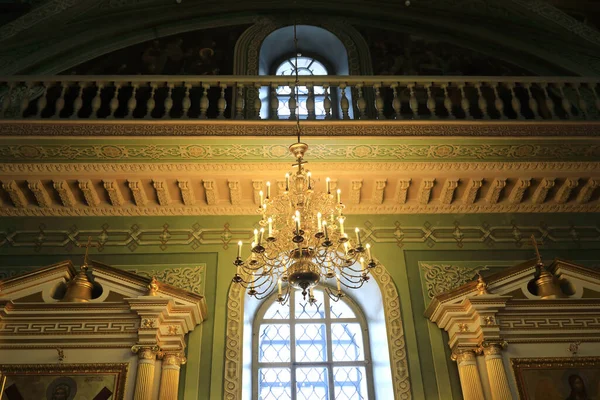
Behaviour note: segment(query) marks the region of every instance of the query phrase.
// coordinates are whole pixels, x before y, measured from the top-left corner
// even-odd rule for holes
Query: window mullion
[[[290,329],[290,370],[291,400],[296,400],[296,348],[295,327],[296,323],[295,312],[295,298],[296,290],[290,286],[289,307],[290,313],[289,317]]]
[[[328,376],[329,396],[329,400],[335,400],[334,391],[333,365],[332,342],[331,326],[330,303],[330,297],[323,292],[325,301],[325,308],[324,312],[325,316],[326,333],[327,337],[326,339],[327,347]]]

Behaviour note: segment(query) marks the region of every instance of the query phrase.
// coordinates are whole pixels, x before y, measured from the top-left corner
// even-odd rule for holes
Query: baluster
[[[346,119],[344,120],[350,119],[349,112],[349,101],[346,95],[346,90],[347,84],[345,83],[341,83],[339,87],[341,91],[341,95],[340,104],[342,112],[342,119]]]
[[[139,87],[139,84],[132,82],[131,81],[132,88],[132,92],[130,97],[127,102],[127,114],[126,118],[131,119],[133,118],[133,114],[137,106],[137,91]]]
[[[0,112],[0,118],[4,118],[7,111],[11,103],[11,98],[13,90],[15,85],[14,82],[9,82],[11,83],[7,83],[7,90],[4,96],[1,107]]]
[[[108,118],[111,119],[115,117],[114,113],[115,114],[119,106],[119,100],[118,98],[121,87],[121,83],[117,82],[114,82],[115,88],[113,96],[109,103],[110,112],[109,113]]]
[[[534,119],[538,120],[540,118],[537,101],[534,96],[531,87],[532,87],[531,83],[526,83],[525,86],[526,87],[529,98],[528,103],[529,108],[532,110]]]
[[[392,107],[394,111],[394,115],[393,118],[396,119],[402,119],[401,112],[401,101],[398,95],[398,83],[392,83],[391,86],[393,93]]]
[[[91,120],[92,119],[96,118],[99,116],[97,114],[101,106],[101,94],[105,83],[99,82],[97,84],[97,90],[95,95],[91,103],[92,111],[90,115]]]
[[[449,84],[443,82],[442,86],[444,93],[444,106],[448,114],[448,118],[450,119],[454,119],[456,118],[453,112],[453,107],[452,100],[450,97],[448,90]]]
[[[524,118],[521,112],[521,103],[518,98],[515,92],[516,85],[514,83],[510,83],[509,82],[508,87],[511,93],[511,105],[516,114],[517,119],[521,120],[524,119]]]
[[[332,115],[331,111],[332,105],[331,99],[329,95],[329,87],[328,83],[323,85],[324,91],[324,96],[323,105],[325,112],[325,119],[332,119]]]
[[[41,119],[41,115],[47,104],[47,97],[46,99],[48,87],[52,84],[48,82],[41,82],[41,84],[44,89],[42,94],[39,98],[37,102],[37,108],[36,117]]]
[[[571,104],[564,92],[565,84],[561,82],[556,86],[558,86],[561,96],[561,104],[567,115],[570,120],[573,117],[571,109]]]
[[[313,83],[309,83],[307,84],[308,96],[306,104],[307,112],[308,116],[307,119],[312,120],[316,119],[315,104],[314,85]]]
[[[30,82],[25,82],[24,85],[23,98],[21,99],[20,106],[20,117],[23,117],[25,112],[29,106],[30,100],[31,91],[30,91],[32,83]]]
[[[254,106],[254,118],[258,120],[261,120],[260,111],[262,107],[262,103],[260,98],[260,94],[261,84],[259,83],[255,83],[256,95],[253,106]]]
[[[595,105],[598,111],[600,112],[600,98],[596,90],[596,83],[588,83],[588,86],[593,94],[595,99]]]
[[[270,106],[271,109],[270,114],[270,119],[276,120],[279,119],[278,113],[279,103],[279,99],[277,95],[277,89],[279,85],[276,83],[272,83],[271,85]]]
[[[587,119],[586,118],[588,115],[587,107],[588,107],[587,103],[584,99],[580,91],[580,84],[578,83],[574,83],[573,86],[576,92],[578,99],[578,104],[580,112],[579,118],[583,119]]]
[[[470,103],[465,93],[465,88],[466,84],[462,81],[459,85],[459,89],[461,94],[461,107],[465,115],[465,119],[471,119],[473,118],[470,113]]]
[[[202,85],[203,93],[202,91],[202,96],[199,103],[200,107],[200,113],[199,118],[202,119],[207,119],[207,112],[209,105],[208,93],[207,93],[210,88],[210,84],[203,83]]]
[[[366,112],[366,101],[363,96],[362,88],[363,84],[362,83],[358,83],[357,85],[356,83],[357,97],[357,108],[359,113],[358,118],[359,119],[367,119]]]
[[[185,90],[184,96],[182,100],[182,119],[188,119],[189,117],[188,113],[191,107],[190,91],[192,87],[192,85],[188,83],[184,82],[183,83]]]
[[[296,87],[294,82],[289,85],[290,89],[290,98],[289,96],[288,104],[290,115],[289,119],[291,120],[295,120],[296,118],[297,109],[296,92]]]
[[[432,94],[432,85],[433,84],[429,83],[425,85],[427,91],[428,97],[426,105],[430,113],[430,118],[433,119],[437,119],[436,110],[436,105],[435,100]]]
[[[167,83],[167,93],[166,97],[164,101],[164,113],[162,117],[163,119],[167,119],[171,117],[170,114],[173,105],[172,92],[174,87],[174,83]]]
[[[156,104],[155,98],[155,94],[157,87],[158,86],[154,83],[150,83],[150,88],[151,88],[149,97],[146,104],[147,112],[144,118],[153,118],[152,114],[155,108]]]
[[[244,107],[244,85],[241,83],[237,83],[237,92],[235,108],[235,119],[239,120],[244,119],[243,111]]]
[[[79,118],[79,113],[83,105],[83,92],[86,86],[86,82],[78,82],[78,93],[77,97],[74,101],[73,106],[73,112],[71,116],[70,117],[71,119],[75,119]]]
[[[225,108],[226,110],[227,105],[225,97],[225,91],[227,87],[227,85],[225,84],[221,84],[220,87],[221,87],[221,91],[220,96],[217,103],[218,112],[217,119],[223,119],[225,118],[224,114]]]
[[[500,83],[493,83],[492,86],[495,98],[494,103],[496,109],[499,113],[500,119],[504,119],[503,120],[507,119],[507,118],[504,111],[504,103],[499,94],[498,89]]]
[[[550,118],[552,119],[556,119],[556,115],[554,109],[555,104],[550,95],[548,88],[548,84],[544,82],[540,84],[541,88],[544,90],[546,106],[550,114]]]
[[[488,107],[487,102],[482,92],[482,83],[478,81],[475,85],[478,95],[478,106],[482,114],[482,119],[490,119],[487,107]]]
[[[417,119],[419,118],[418,113],[418,101],[415,94],[414,87],[415,89],[415,84],[411,82],[408,86],[410,92],[409,105],[413,113],[413,119]]]
[[[377,119],[385,119],[384,112],[384,104],[385,104],[382,96],[381,95],[381,84],[376,84],[374,85],[375,93],[375,107],[377,111]]]
[[[60,87],[60,91],[59,96],[55,102],[55,113],[53,117],[54,118],[60,118],[60,114],[63,109],[65,105],[65,102],[64,97],[67,87],[68,84],[61,82],[59,82]]]

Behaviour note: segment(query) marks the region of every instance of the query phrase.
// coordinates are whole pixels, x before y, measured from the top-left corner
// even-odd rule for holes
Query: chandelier
[[[316,301],[312,291],[315,286],[322,284],[325,291],[333,301],[337,301],[344,296],[342,286],[356,290],[369,280],[370,269],[377,267],[369,244],[362,241],[360,228],[354,228],[354,235],[349,236],[346,230],[347,224],[340,189],[332,193],[330,178],[326,178],[325,185],[320,184],[305,167],[307,163],[304,158],[309,146],[299,140],[301,134],[299,116],[296,111],[297,142],[288,147],[296,160],[291,171],[285,175],[285,185],[276,196],[271,196],[271,183],[266,181],[266,191],[260,191],[258,212],[262,217],[253,233],[253,240],[250,246],[250,255],[244,258],[244,245],[242,241],[238,242],[237,255],[234,262],[236,273],[231,281],[242,286],[250,296],[262,299],[278,291],[277,301],[284,304],[289,300],[291,287],[302,291],[303,298],[313,305]],[[296,27],[294,23],[294,41],[296,52],[296,98],[290,101],[290,108],[296,108],[299,101],[298,89],[299,85],[297,61],[298,53]],[[325,284],[328,280],[332,283],[331,287]],[[336,289],[332,288],[334,281]]]

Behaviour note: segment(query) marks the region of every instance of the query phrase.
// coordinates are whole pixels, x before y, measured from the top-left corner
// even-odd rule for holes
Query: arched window
[[[298,57],[294,56],[287,59],[280,64],[276,70],[275,75],[280,76],[295,76],[297,71],[299,76],[328,75],[328,71],[324,64],[315,58],[299,55]],[[276,91],[279,102],[278,115],[281,119],[290,117],[289,101],[292,94],[289,86],[279,86]],[[297,99],[298,115],[300,119],[308,119],[307,99],[308,101],[309,89],[305,86],[299,86],[293,95]],[[315,118],[320,119],[325,118],[325,110],[324,106],[325,90],[321,85],[313,88],[315,107]]]
[[[262,400],[288,399],[293,400],[352,400],[373,399],[373,381],[367,324],[361,311],[348,296],[337,302],[333,301],[319,289],[315,289],[314,294],[317,303],[311,305],[303,299],[300,291],[292,291],[289,302],[282,306],[276,301],[276,297],[270,297],[258,309],[253,326],[253,358],[252,363],[253,399]]]

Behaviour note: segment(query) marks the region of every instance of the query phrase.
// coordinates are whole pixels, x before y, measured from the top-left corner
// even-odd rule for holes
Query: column
[[[503,347],[501,343],[483,343],[482,345],[485,358],[486,367],[488,374],[492,396],[492,400],[511,400],[512,398],[508,381],[502,358],[501,352]]]
[[[458,365],[460,381],[464,400],[480,400],[484,399],[483,389],[478,368],[476,361],[476,353],[472,350],[461,350],[454,355]]]
[[[178,386],[179,382],[180,366],[186,362],[186,358],[179,351],[174,353],[164,353],[162,360],[162,371],[160,383],[160,389],[159,400],[177,400],[178,396]]]
[[[159,351],[158,346],[141,346],[137,345],[132,347],[132,351],[138,354],[138,363],[135,387],[134,400],[152,400],[152,392],[154,381],[154,376],[156,356]]]

